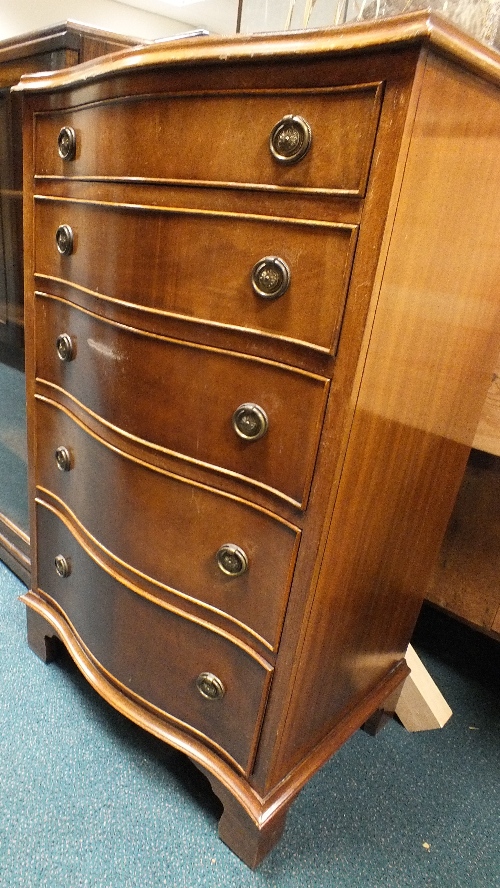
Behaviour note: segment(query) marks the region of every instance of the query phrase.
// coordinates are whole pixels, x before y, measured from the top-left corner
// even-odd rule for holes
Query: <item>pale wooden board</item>
[[[405,681],[396,708],[395,713],[407,730],[412,732],[442,728],[452,715],[452,711],[439,689],[411,645],[407,648],[406,661],[412,672]]]
[[[481,450],[500,456],[500,354],[493,374],[491,383],[479,422],[473,444],[473,448]]]

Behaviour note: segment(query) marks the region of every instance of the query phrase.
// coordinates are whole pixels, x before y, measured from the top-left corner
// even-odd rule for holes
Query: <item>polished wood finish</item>
[[[358,229],[357,225],[282,220],[252,214],[178,210],[162,207],[150,212],[105,202],[79,203],[43,199],[36,206],[37,275],[41,278],[55,278],[121,303],[136,304],[153,312],[246,330],[251,329],[261,334],[306,345],[323,352],[335,352],[341,325]],[[281,298],[267,299],[254,293],[250,276],[254,265],[270,253],[282,259],[290,269],[290,285]],[[53,241],[44,233],[54,232],[69,216],[76,244],[73,254],[65,257],[53,249]],[[113,262],[106,263],[108,244],[113,244]],[[123,279],[116,276],[116,267],[122,269]],[[331,287],[333,298],[326,298]]]
[[[38,648],[51,631],[63,642],[92,685],[119,711],[189,756],[209,777],[224,806],[219,835],[250,867],[258,864],[282,833],[287,809],[306,782],[354,731],[391,711],[408,670],[404,656],[460,482],[500,343],[500,316],[492,285],[500,271],[494,232],[498,231],[499,59],[439,19],[421,13],[388,22],[315,33],[228,40],[209,38],[137,50],[67,74],[25,79],[20,88],[25,96],[25,216],[30,430],[33,585],[24,602],[40,617]],[[269,130],[268,105],[297,115],[311,98],[318,121],[333,120],[348,145],[357,123],[338,115],[339,97],[371,96],[370,112],[357,107],[363,176],[333,178],[326,134],[290,172],[265,155],[262,132]],[[252,231],[260,252],[270,232],[268,255],[277,255],[291,236],[290,263],[307,270],[298,289],[257,310],[249,286]],[[257,441],[239,441],[230,422],[235,407],[248,402],[260,404],[270,418],[267,433]],[[249,572],[222,585],[213,557],[218,540],[248,546]],[[171,156],[170,140],[158,138],[162,116],[185,121],[190,136],[185,156]],[[53,135],[71,119],[77,133],[77,157],[61,168]],[[200,671],[217,675],[227,693],[210,702],[192,694]],[[210,108],[232,119],[235,98],[254,125],[235,132],[218,129]],[[74,227],[73,253],[59,258],[54,235],[58,224]],[[73,360],[61,361],[55,346],[61,332],[72,337]],[[57,446],[69,448],[70,471],[60,472],[53,457]],[[205,125],[196,135],[186,109],[196,107],[210,132]],[[54,560],[65,555],[68,576],[58,576]],[[129,137],[122,151],[119,137],[125,120]],[[185,534],[187,564],[176,549]],[[107,120],[105,134],[87,121]]]
[[[48,296],[39,295],[37,301],[37,373],[51,388],[67,390],[80,413],[98,415],[108,425],[123,430],[124,434],[135,439],[147,439],[152,448],[169,451],[187,460],[216,468],[221,472],[239,477],[249,484],[256,484],[302,508],[306,505],[318,447],[329,382],[327,378],[297,370],[279,362],[260,361],[245,355],[148,334],[134,328],[120,326]],[[257,441],[242,441],[232,428],[233,413],[241,404],[256,402],[265,410],[269,421],[268,432]],[[67,363],[61,362],[56,347],[57,336],[68,333],[75,345],[75,359]],[[231,386],[223,385],[226,379],[232,379]]]
[[[202,737],[245,773],[250,772],[272,670],[271,665],[243,643],[237,643],[224,632],[175,612],[173,606],[168,609],[133,587],[118,582],[86,553],[82,539],[78,539],[49,508],[39,505],[38,524],[40,558],[39,567],[40,589],[49,591],[48,597],[64,614],[71,625],[78,627],[79,640],[106,672],[133,697],[168,715],[177,724],[187,724],[194,734]],[[196,678],[205,671],[224,677],[225,693],[222,700],[206,700],[196,688]],[[54,552],[63,552],[71,565],[71,583],[54,573]],[[92,608],[88,608],[88,593],[91,588],[98,590]]]
[[[131,581],[146,583],[151,596],[191,610],[203,618],[218,622],[232,632],[259,642],[272,652],[277,649],[300,539],[300,529],[269,511],[218,490],[160,470],[117,449],[90,432],[55,403],[40,399],[37,409],[37,422],[41,431],[38,437],[37,461],[40,487],[46,497],[72,520],[77,519],[102,547],[101,558],[112,552],[116,560],[114,570],[129,570]],[[240,546],[249,559],[249,569],[237,577],[224,574],[217,565],[215,556],[220,547],[229,541]],[[124,509],[116,509],[116,501],[142,504],[143,521],[133,524]],[[72,462],[70,471],[59,471],[55,457],[56,448],[62,445],[68,449]],[[113,478],[113,499],[100,491],[101,478]]]
[[[55,26],[9,39],[0,42],[0,361],[24,371],[24,322],[22,212],[22,149],[21,110],[18,96],[11,93],[11,87],[17,83],[23,74],[55,70],[95,59],[105,54],[139,42],[132,38],[92,28],[72,22],[65,22]],[[21,527],[11,514],[4,514],[8,507],[0,504],[0,557],[28,586],[30,581],[30,559],[28,527]],[[19,487],[27,484],[23,473],[18,480]]]
[[[39,176],[61,176],[101,178],[128,177],[131,165],[139,177],[179,182],[222,184],[231,183],[232,187],[290,188],[308,191],[345,192],[356,196],[364,194],[379,116],[382,93],[381,83],[315,90],[281,90],[279,95],[228,90],[227,94],[147,97],[128,103],[119,102],[119,114],[115,103],[45,116],[36,123],[35,174]],[[307,154],[302,163],[277,165],[267,146],[274,126],[284,117],[294,112],[294,107],[300,107],[300,113],[311,127],[315,150]],[[64,162],[51,149],[62,125],[70,126],[77,132],[94,132],[95,140],[78,140],[75,162]],[[128,137],[132,128],[145,150],[139,153]],[[223,135],[217,150],[211,150],[219,133]]]
[[[379,51],[381,46],[393,48],[398,51],[412,45],[418,48],[424,42],[440,55],[449,56],[461,65],[485,80],[497,83],[500,72],[500,59],[497,51],[477,42],[463,33],[442,16],[425,10],[417,14],[412,13],[391,18],[347,25],[338,30],[335,37],[335,51],[339,57],[340,68],[344,65],[341,56],[345,54],[347,66],[352,68],[353,53]],[[251,38],[252,64],[271,59],[278,61],[283,59],[293,67],[296,60],[300,69],[332,54],[331,28],[315,32],[301,31],[256,35]],[[249,38],[245,34],[228,40],[215,38],[199,42],[196,53],[197,63],[217,66],[222,62],[248,63],[249,57]],[[103,60],[99,66],[98,76],[102,78],[136,70],[143,66],[146,70],[164,64],[164,45],[158,41],[133,53],[127,52],[117,54],[113,59]],[[42,92],[60,86],[64,89],[83,84],[89,72],[92,78],[98,74],[94,65],[88,65],[68,74],[43,74],[32,79],[28,88],[34,92]],[[171,65],[188,66],[193,60],[192,43],[181,40],[168,46]],[[279,81],[280,73],[278,64],[275,69],[268,71],[268,87],[276,74]],[[162,86],[157,83],[155,91],[161,91]]]

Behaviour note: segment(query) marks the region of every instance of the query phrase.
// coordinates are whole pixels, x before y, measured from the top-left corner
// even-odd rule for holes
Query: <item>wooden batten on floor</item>
[[[405,681],[396,708],[395,713],[406,729],[412,732],[442,728],[452,715],[452,711],[439,689],[411,645],[409,645],[406,655],[406,660],[411,672]]]
[[[482,412],[473,444],[474,448],[480,450],[499,456],[500,456],[500,356],[499,354],[494,374],[493,372],[491,383]]]

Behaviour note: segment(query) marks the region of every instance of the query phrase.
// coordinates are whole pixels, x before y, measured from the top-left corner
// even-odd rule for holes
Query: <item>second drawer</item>
[[[154,317],[155,312],[234,328],[247,329],[273,337],[283,337],[325,352],[335,352],[342,319],[357,233],[356,225],[298,222],[279,219],[210,212],[191,212],[37,199],[35,209],[36,272],[84,287],[101,297],[144,307]],[[70,227],[73,239],[67,255],[60,253],[56,244],[56,232],[66,224]]]

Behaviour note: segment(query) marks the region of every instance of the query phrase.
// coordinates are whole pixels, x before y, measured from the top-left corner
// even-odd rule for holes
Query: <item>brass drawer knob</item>
[[[255,441],[264,436],[268,428],[268,419],[266,413],[259,405],[252,403],[244,403],[237,408],[233,415],[233,427],[237,435],[241,438],[248,441]]]
[[[73,232],[70,226],[65,224],[58,227],[55,235],[57,248],[60,254],[65,256],[70,255],[73,251],[73,245],[74,241],[73,236]]]
[[[229,543],[221,545],[216,555],[217,564],[220,570],[225,574],[231,576],[238,576],[244,573],[248,570],[248,559],[246,554],[242,548],[235,544]]]
[[[64,160],[68,161],[74,159],[76,154],[76,135],[74,129],[68,126],[65,126],[60,130],[57,142],[59,155]]]
[[[312,136],[310,126],[304,118],[298,115],[286,115],[276,124],[271,132],[269,145],[271,153],[276,160],[282,164],[290,164],[298,162],[303,158],[310,148]]]
[[[279,298],[285,293],[289,286],[290,282],[290,271],[286,262],[281,258],[273,256],[267,256],[258,261],[253,267],[251,279],[254,292],[262,298],[271,300]]]
[[[225,694],[225,688],[223,683],[215,674],[208,672],[202,672],[197,678],[196,683],[198,690],[203,697],[209,700],[215,700],[222,699]]]
[[[57,573],[59,577],[63,578],[67,578],[71,573],[71,566],[69,560],[63,555],[60,554],[55,557],[55,568]]]
[[[57,466],[60,471],[65,472],[69,472],[71,468],[71,456],[69,450],[63,446],[59,446],[55,452],[55,457]]]
[[[68,334],[64,333],[57,336],[56,345],[58,355],[61,361],[66,362],[70,362],[75,357],[75,350],[73,342],[71,338]]]

